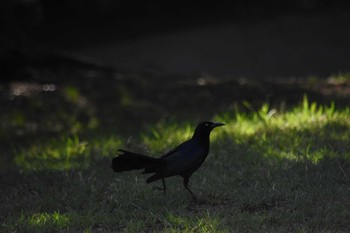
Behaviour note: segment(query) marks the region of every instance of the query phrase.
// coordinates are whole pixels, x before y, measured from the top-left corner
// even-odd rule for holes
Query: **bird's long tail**
[[[161,158],[154,158],[144,155],[124,150],[119,150],[119,152],[121,152],[118,157],[113,158],[112,163],[112,168],[115,172],[119,172],[135,170],[139,169],[152,170],[156,168],[165,164],[165,160]]]

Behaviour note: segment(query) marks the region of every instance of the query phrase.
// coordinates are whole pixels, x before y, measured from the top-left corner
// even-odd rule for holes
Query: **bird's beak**
[[[213,123],[212,125],[212,129],[213,128],[225,125],[224,123]]]

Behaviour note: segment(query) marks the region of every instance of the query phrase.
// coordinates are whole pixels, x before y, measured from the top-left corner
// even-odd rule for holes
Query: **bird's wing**
[[[167,163],[163,168],[162,166],[162,171],[163,175],[168,176],[179,175],[184,175],[193,173],[202,163],[205,159],[208,151],[207,152],[206,148],[198,144],[197,140],[190,140],[180,145],[162,157]]]
[[[189,142],[189,141],[190,140],[186,141],[180,144],[173,149],[169,151],[165,154],[162,156],[160,157],[162,158],[166,158],[182,149],[182,148],[186,147]]]

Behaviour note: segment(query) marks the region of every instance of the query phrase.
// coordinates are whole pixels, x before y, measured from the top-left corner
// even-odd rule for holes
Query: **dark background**
[[[0,23],[1,79],[6,81],[34,78],[18,71],[31,67],[36,69],[48,66],[89,65],[107,66],[117,70],[140,71],[154,73],[166,73],[186,75],[196,73],[202,73],[233,78],[282,78],[315,76],[326,77],[335,73],[348,71],[350,62],[349,35],[349,1],[313,0],[277,1],[273,0],[257,1],[140,1],[84,0],[5,0],[0,3]]]

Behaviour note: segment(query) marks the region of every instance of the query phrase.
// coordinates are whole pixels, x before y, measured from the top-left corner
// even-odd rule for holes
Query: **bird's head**
[[[194,134],[193,137],[207,137],[211,134],[210,133],[214,128],[225,125],[226,124],[220,123],[216,123],[208,121],[205,121],[200,123],[199,122],[198,126],[197,126]]]

